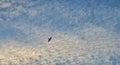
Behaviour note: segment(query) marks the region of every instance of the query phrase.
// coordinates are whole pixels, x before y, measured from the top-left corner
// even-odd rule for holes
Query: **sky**
[[[119,65],[120,63],[120,32],[120,0],[0,0],[0,65],[41,65],[93,65]],[[53,36],[51,37],[53,37],[51,41],[49,43],[47,42],[49,37]]]

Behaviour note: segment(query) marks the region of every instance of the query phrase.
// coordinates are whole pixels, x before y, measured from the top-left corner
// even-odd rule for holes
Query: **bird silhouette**
[[[49,39],[48,37],[48,42],[50,42],[52,38],[51,36]]]

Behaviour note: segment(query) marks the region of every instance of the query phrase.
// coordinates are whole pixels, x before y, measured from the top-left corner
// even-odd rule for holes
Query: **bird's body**
[[[51,36],[49,39],[48,37],[48,42],[50,42],[52,38]]]

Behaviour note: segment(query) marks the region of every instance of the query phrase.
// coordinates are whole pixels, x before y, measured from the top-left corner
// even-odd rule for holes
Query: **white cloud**
[[[7,8],[11,6],[11,3],[7,2],[2,2],[0,6],[2,8]]]
[[[7,39],[0,44],[0,64],[2,65],[4,64],[9,65],[10,63],[14,65],[16,64],[19,65],[27,65],[28,63],[32,63],[36,65],[42,64],[47,65],[48,62],[51,65],[55,65],[55,63],[60,62],[70,63],[71,65],[76,65],[77,63],[91,65],[95,64],[98,65],[98,64],[103,62],[104,65],[110,65],[112,61],[109,60],[111,55],[115,56],[120,55],[119,46],[120,39],[116,39],[116,38],[120,38],[114,35],[113,31],[109,31],[102,27],[95,26],[89,23],[84,26],[82,27],[84,28],[80,28],[80,26],[72,31],[67,32],[61,31],[51,30],[50,25],[53,22],[50,22],[40,27],[20,21],[19,23],[12,23],[10,22],[5,24],[7,24],[16,29],[18,29],[24,33],[25,33],[28,37],[24,39],[27,40],[31,43],[23,43],[18,41]],[[5,11],[5,15],[8,16],[8,14],[11,18],[14,17],[18,16],[23,12],[28,14],[32,16],[36,16],[39,13],[46,13],[46,9],[48,14],[47,14],[44,16],[51,14],[51,12],[48,12],[50,8],[51,7],[52,8],[53,6],[48,7],[48,6],[45,5],[40,7],[35,7],[38,9],[28,9],[21,5],[17,5],[17,6],[11,4],[6,3],[6,5],[3,3],[1,7],[7,7],[14,6],[13,9],[15,10]],[[70,10],[66,7],[59,4],[57,5],[56,3],[56,9],[57,13],[59,13],[61,17],[67,17],[72,15],[74,16],[69,18],[71,19],[70,22],[75,22],[76,26],[81,18],[88,16],[86,15],[91,13],[89,12],[85,12],[84,10],[80,10],[68,11]],[[106,19],[111,18],[107,15],[111,15],[113,11],[113,10],[109,13],[111,14],[106,15],[102,14],[103,15],[102,19]],[[49,36],[53,36],[53,39],[48,43],[47,41]],[[17,1],[20,3],[22,3],[25,5],[29,5],[22,0],[19,1],[21,2]],[[115,24],[117,23],[112,22],[107,24],[109,25],[113,23]],[[15,0],[14,1],[12,0],[12,4],[13,3],[17,2]],[[118,17],[119,17],[119,13],[115,16]],[[117,64],[118,64],[117,60],[116,63]],[[97,16],[96,19],[98,20]],[[96,13],[98,13],[97,10]],[[76,15],[73,14],[76,13]],[[60,10],[63,9],[62,11]],[[76,19],[76,23],[75,21]]]
[[[14,64],[20,65],[21,63],[23,64],[32,63],[37,65],[41,63],[47,65],[48,61],[49,63],[49,64],[53,65],[58,62],[63,62],[67,63],[67,60],[69,60],[70,64],[76,65],[78,61],[84,64],[84,63],[86,64],[88,63],[93,64],[97,64],[101,62],[100,60],[104,60],[104,62],[106,62],[110,64],[111,62],[109,59],[111,55],[114,55],[114,53],[119,54],[120,51],[118,49],[116,43],[120,40],[116,40],[112,34],[108,31],[101,27],[93,26],[91,25],[87,26],[87,25],[82,29],[83,33],[82,33],[85,38],[86,36],[86,39],[85,40],[81,39],[81,35],[80,37],[73,34],[67,33],[69,34],[64,33],[64,31],[58,31],[54,32],[53,37],[54,38],[48,44],[47,39],[49,35],[52,31],[44,27],[45,28],[41,27],[42,28],[35,26],[31,26],[27,24],[23,24],[23,25],[19,23],[20,24],[13,24],[15,28],[17,28],[23,31],[24,31],[24,33],[28,34],[32,33],[30,37],[35,40],[31,43],[33,44],[24,43],[13,40],[12,42],[12,40],[1,43],[0,52],[0,58],[2,63],[0,64],[9,64],[10,62]],[[30,27],[31,29],[32,27],[31,32],[28,32]],[[78,31],[80,30],[76,30],[76,32]],[[103,38],[107,38],[107,40],[105,39]],[[77,61],[75,61],[76,59]],[[20,26],[17,26],[18,25]],[[102,38],[104,39],[101,39]],[[100,59],[97,59],[98,58]],[[2,62],[3,61],[5,62]]]

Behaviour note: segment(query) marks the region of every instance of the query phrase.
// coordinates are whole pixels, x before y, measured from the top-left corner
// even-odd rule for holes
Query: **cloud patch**
[[[101,3],[97,3],[97,1],[87,1],[87,2],[80,0],[80,2],[78,1],[52,1],[42,1],[34,0],[36,1],[20,0],[10,0],[12,1],[5,0],[1,0],[0,3],[0,56],[0,64],[3,65],[41,65],[93,65],[116,65],[120,64],[120,50],[119,52],[120,46],[120,38],[118,33],[119,27],[119,23],[118,23],[120,15],[119,12],[119,8],[120,7],[111,5],[107,2],[104,2],[109,4],[105,5],[104,4],[103,0]],[[49,42],[47,41],[49,37],[53,36],[51,37],[53,37],[51,41]]]
[[[91,64],[89,65],[98,64],[96,65],[103,64],[107,64],[105,65],[111,64],[111,65],[115,64],[119,64],[119,58],[120,52],[118,49],[120,48],[118,43],[120,40],[115,39],[115,38],[112,33],[107,31],[103,28],[99,27],[90,26],[88,27],[87,25],[83,28],[82,33],[83,37],[85,37],[83,40],[82,36],[78,36],[71,34],[67,34],[63,32],[60,32],[58,31],[53,34],[55,35],[49,44],[47,41],[47,35],[46,34],[44,35],[43,33],[47,33],[49,31],[39,32],[43,29],[38,28],[35,26],[32,27],[33,32],[31,38],[39,39],[43,38],[46,39],[46,40],[36,40],[31,43],[33,44],[28,44],[20,42],[13,40],[9,40],[5,42],[1,43],[0,56],[1,61],[0,59],[1,64],[7,64],[7,65],[11,64],[15,64],[19,65],[26,64],[26,65],[31,64],[35,64],[37,65],[42,64],[46,65],[51,64],[49,65],[62,64],[67,64],[71,65],[82,64]],[[27,27],[21,26],[25,28],[21,29],[23,28],[20,29],[24,31],[24,33],[27,29]],[[44,36],[39,37],[40,34],[43,34]],[[30,33],[25,33],[28,34]]]

